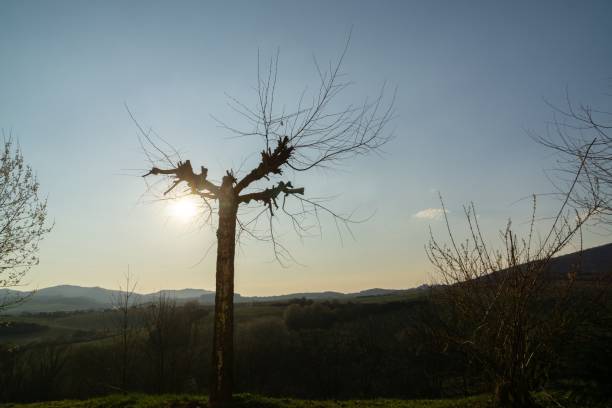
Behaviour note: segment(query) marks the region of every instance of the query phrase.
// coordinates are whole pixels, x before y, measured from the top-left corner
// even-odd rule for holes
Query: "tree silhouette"
[[[137,285],[133,275],[131,274],[128,265],[128,269],[124,276],[124,281],[113,295],[111,299],[111,303],[115,312],[113,322],[118,333],[120,354],[119,360],[121,377],[120,382],[120,388],[123,393],[127,392],[128,374],[131,363],[132,351],[134,344],[134,321],[133,310],[137,303],[137,293],[135,292]]]
[[[29,269],[38,264],[38,251],[40,242],[51,229],[47,221],[47,204],[46,199],[40,197],[39,184],[33,169],[25,163],[23,156],[19,147],[15,148],[13,140],[9,137],[3,141],[3,148],[0,154],[0,289],[18,286]],[[0,298],[0,310],[23,300],[23,297],[13,297],[6,295]]]
[[[348,105],[337,111],[333,106],[337,96],[352,84],[341,80],[341,67],[348,48],[348,40],[337,62],[324,71],[315,63],[319,78],[318,89],[310,102],[306,103],[306,91],[299,96],[296,109],[290,113],[277,112],[275,97],[277,82],[278,52],[263,72],[258,57],[257,94],[258,99],[256,108],[251,108],[235,98],[229,98],[229,105],[252,125],[251,130],[243,131],[219,121],[222,127],[239,137],[259,137],[264,145],[258,165],[241,177],[230,168],[217,184],[208,179],[208,168],[203,166],[195,173],[189,160],[182,160],[176,151],[169,153],[134,120],[141,132],[141,144],[153,167],[143,176],[166,175],[172,182],[163,194],[168,194],[182,183],[187,186],[187,194],[199,196],[205,204],[209,221],[213,223],[213,214],[217,214],[217,241],[216,286],[210,405],[216,408],[230,405],[233,380],[233,308],[235,243],[242,233],[272,243],[276,258],[281,264],[292,257],[275,236],[271,218],[280,212],[289,217],[296,233],[301,236],[308,233],[312,225],[304,224],[310,215],[318,222],[320,215],[326,214],[334,218],[337,225],[349,226],[355,220],[350,216],[344,216],[329,209],[324,201],[306,198],[304,188],[294,186],[291,181],[280,179],[286,171],[303,172],[319,167],[328,167],[340,162],[378,149],[390,140],[391,134],[384,131],[393,113],[394,97],[386,101],[383,86],[378,97],[372,101],[366,100],[358,106]],[[246,219],[238,216],[239,208],[257,208],[255,215]],[[267,215],[268,221],[265,235],[259,227],[260,219]],[[264,188],[260,185],[265,181],[273,181],[272,185]],[[167,168],[157,167],[160,161],[166,164]]]

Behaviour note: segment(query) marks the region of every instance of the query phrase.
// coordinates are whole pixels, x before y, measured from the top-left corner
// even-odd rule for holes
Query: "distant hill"
[[[28,297],[28,300],[2,312],[12,314],[24,312],[30,312],[34,313],[43,312],[86,310],[94,310],[112,308],[114,299],[121,293],[116,290],[112,290],[99,287],[84,287],[73,285],[60,285],[37,290],[33,292],[25,292],[6,289],[0,289],[0,305],[3,298],[8,300]],[[193,289],[189,288],[178,290],[164,290],[147,294],[141,294],[135,293],[134,301],[138,303],[149,303],[163,294],[180,302],[192,299],[198,299],[203,296],[212,295],[212,302],[214,302],[214,292],[202,289]]]
[[[612,243],[586,249],[580,252],[575,252],[559,256],[551,259],[548,269],[543,276],[548,280],[557,280],[566,279],[569,272],[576,270],[576,281],[584,283],[597,282],[612,277]],[[495,272],[489,276],[502,276],[510,271],[506,269]],[[580,268],[576,269],[577,265]]]
[[[567,273],[571,271],[574,265],[580,264],[580,270],[576,277],[578,281],[598,281],[604,276],[612,274],[612,243],[583,250],[582,253],[576,252],[560,256],[552,259],[550,267],[551,278],[558,278],[567,276]]]
[[[28,300],[3,312],[3,313],[16,314],[24,312],[45,312],[106,309],[112,307],[114,298],[118,295],[119,291],[96,287],[85,287],[70,285],[61,285],[38,290],[34,293],[0,289],[0,305],[5,298],[11,299],[31,295]],[[552,259],[549,275],[550,279],[564,278],[574,265],[579,262],[583,265],[577,277],[578,281],[596,281],[606,274],[612,274],[612,243],[601,246],[590,248],[578,253],[567,254]],[[427,290],[428,285],[423,285],[416,288],[400,290],[375,288],[352,293],[344,293],[331,291],[295,293],[272,296],[246,296],[236,293],[234,299],[235,303],[262,302],[276,302],[302,298],[312,300],[342,300],[393,295],[402,295]],[[175,299],[180,302],[195,300],[203,304],[214,304],[215,292],[209,290],[188,288],[179,290],[162,290],[157,292],[145,294],[135,294],[135,301],[139,303],[147,303],[155,300],[162,294]]]
[[[186,288],[188,289],[174,290],[163,290],[146,295],[143,296],[146,298],[157,298],[161,294],[177,299],[191,299],[212,294],[214,297],[214,291],[212,291],[201,289],[196,289]]]
[[[4,298],[12,299],[31,296],[25,301],[2,312],[9,314],[18,314],[24,312],[36,313],[45,312],[107,309],[113,307],[113,300],[119,295],[119,291],[96,287],[84,287],[72,285],[60,285],[38,290],[33,293],[4,289],[0,289],[0,304]],[[376,288],[353,293],[345,293],[329,291],[323,292],[315,292],[295,293],[272,296],[257,296],[249,297],[236,293],[233,300],[237,303],[286,301],[291,299],[328,300],[335,300],[355,298],[369,296],[379,296],[393,294],[399,294],[416,289],[405,290],[385,289]],[[153,301],[161,295],[165,295],[180,302],[195,300],[203,304],[214,304],[215,292],[209,290],[188,288],[179,290],[162,290],[157,292],[145,294],[135,294],[134,300],[138,303],[148,303]]]

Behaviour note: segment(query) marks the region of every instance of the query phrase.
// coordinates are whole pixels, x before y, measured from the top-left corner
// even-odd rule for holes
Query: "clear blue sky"
[[[310,196],[337,195],[331,207],[377,214],[367,223],[354,227],[355,240],[340,242],[330,221],[324,221],[323,238],[300,241],[287,232],[284,242],[303,265],[284,268],[274,263],[270,247],[246,240],[238,253],[236,291],[250,295],[327,290],[353,291],[372,287],[410,287],[428,281],[430,269],[423,250],[429,225],[440,231],[440,221],[414,216],[421,210],[439,207],[436,191],[443,193],[454,225],[460,226],[462,205],[472,200],[478,205],[483,226],[494,235],[510,215],[520,224],[528,218],[530,203],[517,199],[552,190],[544,171],[555,166],[553,155],[530,139],[524,129],[542,132],[553,114],[543,100],[562,105],[567,87],[574,101],[611,106],[606,95],[612,74],[612,3],[605,1],[470,1],[333,1],[158,2],[146,1],[1,1],[0,6],[0,126],[18,138],[28,162],[36,169],[56,225],[42,246],[41,263],[26,277],[30,288],[66,283],[93,286],[116,287],[129,263],[138,277],[140,291],[189,287],[214,287],[214,252],[194,267],[215,237],[213,230],[190,227],[169,215],[166,205],[138,203],[145,186],[134,171],[147,165],[137,141],[137,130],[123,107],[126,101],[142,123],[154,129],[198,165],[206,164],[213,179],[230,167],[236,168],[260,149],[257,143],[233,140],[210,118],[211,114],[233,123],[241,120],[226,107],[226,92],[249,104],[255,104],[256,54],[271,55],[280,47],[279,84],[284,104],[294,104],[303,86],[316,83],[312,54],[324,62],[337,57],[352,26],[354,35],[343,69],[356,84],[346,96],[357,98],[375,95],[383,81],[398,86],[397,119],[391,124],[397,136],[382,157],[359,158],[336,172],[315,172],[298,180]],[[588,244],[606,243],[610,237],[592,235]],[[554,203],[542,203],[543,216],[552,211]]]

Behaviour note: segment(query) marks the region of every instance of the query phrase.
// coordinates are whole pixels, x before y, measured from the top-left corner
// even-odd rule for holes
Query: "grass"
[[[249,394],[239,394],[234,397],[234,408],[365,408],[369,407],[410,408],[491,408],[491,397],[485,395],[454,399],[420,400],[377,399],[363,400],[304,400],[285,398],[272,398]],[[163,408],[207,408],[207,397],[202,395],[157,395],[129,394],[127,395],[114,395],[84,400],[68,400],[21,404],[0,404],[0,408]],[[572,403],[566,394],[555,393],[554,398],[548,394],[537,394],[536,398],[543,408],[562,407],[572,408],[584,407],[588,405]],[[597,407],[610,406],[606,404]]]
[[[329,400],[319,401],[282,398],[271,398],[248,394],[240,394],[235,396],[234,407],[239,408],[301,408],[305,407],[326,408],[386,407],[395,408],[484,408],[489,406],[488,398],[482,396],[458,399],[434,400],[398,400],[386,399],[364,400]],[[137,408],[207,408],[207,397],[195,395],[152,395],[130,394],[128,395],[114,395],[84,400],[69,400],[33,403],[27,404],[0,404],[0,408]]]

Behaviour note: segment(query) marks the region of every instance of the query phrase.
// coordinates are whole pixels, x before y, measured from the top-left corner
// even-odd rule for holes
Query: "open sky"
[[[214,240],[214,231],[174,215],[171,204],[140,200],[147,187],[138,175],[148,166],[137,139],[138,131],[123,105],[127,104],[142,124],[155,130],[196,165],[208,166],[210,178],[218,180],[227,169],[254,162],[261,147],[258,140],[233,139],[211,118],[211,114],[231,124],[245,124],[227,105],[226,92],[250,106],[256,103],[257,53],[267,58],[279,50],[279,105],[294,106],[304,86],[317,86],[313,54],[323,64],[338,57],[352,26],[353,34],[343,70],[354,84],[345,97],[359,101],[376,94],[384,81],[398,88],[395,119],[389,126],[396,136],[382,154],[359,158],[333,171],[316,171],[295,180],[310,197],[334,196],[329,207],[374,217],[352,229],[355,237],[340,240],[331,219],[322,219],[323,237],[299,240],[287,230],[281,238],[300,264],[278,265],[269,246],[248,239],[242,242],[237,258],[236,291],[249,296],[323,290],[354,291],[373,287],[404,288],[429,282],[430,268],[424,250],[430,224],[434,232],[444,232],[434,209],[439,208],[438,191],[444,196],[451,223],[461,231],[462,205],[474,200],[491,242],[497,242],[496,232],[511,216],[520,227],[528,219],[531,203],[523,197],[553,191],[545,171],[555,168],[555,156],[530,138],[526,131],[543,133],[553,114],[546,101],[562,107],[567,89],[572,100],[610,108],[609,86],[612,75],[612,3],[608,1],[332,1],[223,1],[5,1],[0,2],[0,127],[18,139],[28,163],[36,170],[56,226],[41,246],[40,265],[29,272],[25,288],[67,284],[116,288],[129,264],[138,280],[138,291],[191,287],[213,289],[215,251],[201,259]],[[587,245],[609,242],[609,235],[589,234]],[[541,202],[540,215],[551,215],[558,202]]]

